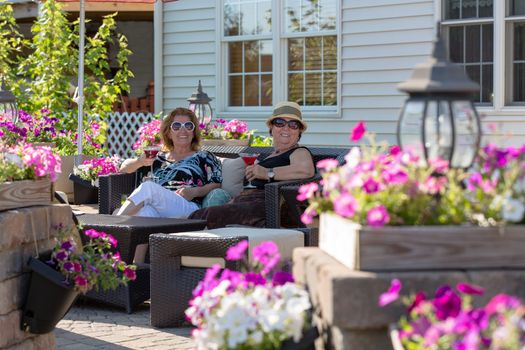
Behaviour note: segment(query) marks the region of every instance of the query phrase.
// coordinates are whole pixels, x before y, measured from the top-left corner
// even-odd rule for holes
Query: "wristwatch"
[[[268,181],[271,182],[274,180],[275,174],[273,170],[273,168],[268,168],[267,177],[268,175]]]

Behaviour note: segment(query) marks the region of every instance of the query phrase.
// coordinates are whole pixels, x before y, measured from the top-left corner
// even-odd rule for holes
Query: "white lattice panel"
[[[107,138],[107,147],[109,155],[118,155],[123,158],[128,158],[134,155],[132,148],[132,146],[138,137],[138,130],[143,124],[153,120],[153,113],[143,113],[113,112],[108,114],[106,121],[108,123]]]

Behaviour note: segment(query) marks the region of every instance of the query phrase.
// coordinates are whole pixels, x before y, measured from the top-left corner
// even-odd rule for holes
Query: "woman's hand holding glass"
[[[149,165],[151,169],[150,175],[149,178],[154,181],[155,179],[154,173],[153,164],[158,152],[161,150],[160,146],[156,145],[145,147],[144,152],[141,156],[142,161],[144,165],[145,166]]]

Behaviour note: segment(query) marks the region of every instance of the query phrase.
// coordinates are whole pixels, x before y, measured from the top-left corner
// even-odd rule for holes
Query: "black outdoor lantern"
[[[438,34],[431,57],[427,62],[416,66],[410,79],[398,85],[399,90],[407,92],[409,96],[403,108],[398,122],[397,139],[400,147],[411,150],[428,164],[429,159],[441,158],[449,161],[450,168],[468,168],[472,163],[478,150],[481,136],[481,127],[479,117],[472,101],[472,94],[479,91],[479,85],[468,78],[462,67],[447,60],[445,44]]]
[[[208,124],[212,118],[212,109],[210,103],[211,100],[206,93],[202,91],[201,81],[199,79],[197,90],[193,93],[191,97],[186,100],[190,102],[189,109],[193,111],[196,115],[200,123]]]
[[[0,87],[0,113],[10,117],[15,123],[18,118],[18,110],[16,100],[16,98],[13,93],[5,89],[5,85],[3,83]]]

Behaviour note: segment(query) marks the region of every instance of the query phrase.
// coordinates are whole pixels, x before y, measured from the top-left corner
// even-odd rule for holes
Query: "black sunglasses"
[[[287,120],[280,118],[275,118],[277,119],[273,119],[271,123],[272,125],[277,127],[278,128],[282,128],[286,125],[288,125],[290,129],[296,130],[302,127],[301,123],[296,120]]]
[[[195,125],[193,122],[189,121],[183,123],[176,121],[171,124],[171,128],[173,131],[177,131],[181,129],[184,126],[185,129],[189,131],[193,131],[195,129]]]

